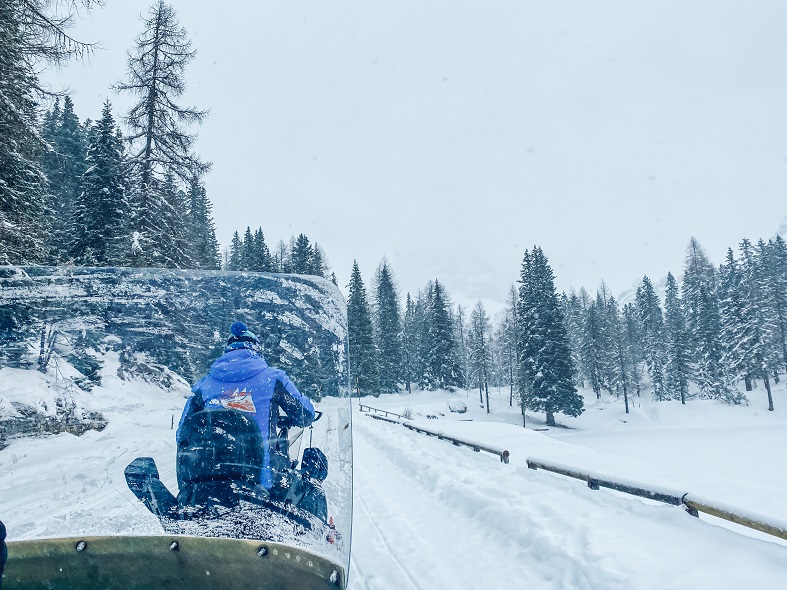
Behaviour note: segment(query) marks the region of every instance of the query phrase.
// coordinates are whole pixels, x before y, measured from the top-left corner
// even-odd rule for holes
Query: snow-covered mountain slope
[[[526,468],[525,459],[529,455],[664,486],[677,487],[784,519],[785,460],[766,450],[787,444],[787,419],[755,408],[727,408],[711,402],[693,402],[683,408],[678,404],[642,404],[627,416],[617,402],[595,404],[568,429],[526,430],[521,427],[521,415],[507,407],[506,394],[493,394],[491,416],[484,412],[475,393],[424,392],[408,396],[367,397],[362,403],[400,413],[408,410],[427,426],[510,449],[512,462],[505,466],[496,458],[355,413],[355,508],[353,562],[349,586],[354,589],[423,588],[665,588],[779,588],[787,577],[787,543],[714,519],[692,519],[682,509],[608,491],[591,491],[581,482]],[[451,414],[446,401],[460,397],[469,405],[467,414]],[[531,428],[545,428],[537,416],[528,416]]]

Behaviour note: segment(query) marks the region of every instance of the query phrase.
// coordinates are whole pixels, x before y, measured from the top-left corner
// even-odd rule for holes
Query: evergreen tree
[[[430,304],[426,312],[427,339],[428,345],[425,356],[426,381],[429,389],[446,389],[451,390],[456,387],[460,387],[464,381],[454,338],[454,331],[450,314],[450,305],[447,294],[443,286],[435,279],[432,290]]]
[[[62,112],[56,125],[52,139],[53,158],[49,161],[53,164],[53,168],[47,171],[51,196],[51,208],[53,216],[50,250],[50,260],[54,263],[65,262],[71,258],[70,254],[74,249],[72,243],[73,236],[77,228],[74,223],[76,206],[81,190],[82,177],[86,169],[86,139],[83,128],[74,112],[74,106],[70,96],[65,96]]]
[[[273,270],[271,255],[265,240],[262,228],[260,227],[254,232],[254,266],[253,270],[260,272],[272,272]]]
[[[586,381],[596,395],[599,400],[601,396],[601,390],[607,386],[605,382],[606,374],[606,357],[611,349],[607,341],[607,332],[604,326],[604,317],[605,309],[599,300],[591,302],[586,310],[582,336],[580,356],[582,361],[581,367]]]
[[[761,263],[762,255],[758,258],[749,240],[743,240],[740,247],[741,259],[741,272],[740,285],[743,305],[738,344],[738,350],[744,370],[753,378],[761,378],[766,388],[768,399],[768,410],[773,411],[774,407],[769,375],[777,351],[774,345],[775,327],[773,320],[774,315],[770,309],[769,300],[766,296],[764,269]],[[759,247],[762,254],[765,249],[763,242]]]
[[[468,333],[469,344],[468,348],[470,370],[479,389],[482,404],[484,404],[484,393],[486,411],[490,414],[489,399],[489,372],[491,364],[491,324],[481,300],[479,300],[471,313],[470,326]]]
[[[682,297],[693,365],[693,378],[699,388],[702,395],[709,398],[730,401],[736,397],[727,384],[727,378],[721,366],[721,320],[717,292],[717,279],[715,270],[704,251],[696,239],[692,238],[687,249],[686,264],[682,288],[683,293]]]
[[[690,357],[690,342],[682,302],[679,296],[679,289],[677,283],[672,274],[668,272],[667,279],[665,309],[665,331],[667,350],[665,372],[667,391],[671,392],[673,398],[680,399],[683,405],[688,394],[688,384],[691,376]]]
[[[378,377],[380,393],[395,393],[401,380],[402,350],[401,340],[402,336],[402,330],[397,291],[387,260],[383,260],[377,270],[375,277],[374,317],[375,339],[378,351]]]
[[[356,261],[354,261],[349,288],[349,295],[347,305],[349,351],[351,371],[351,385],[360,395],[367,394],[379,395],[377,365],[377,353],[374,341],[370,307],[368,301],[365,287]]]
[[[408,292],[406,296],[405,311],[403,319],[402,336],[402,378],[407,392],[411,394],[411,383],[417,380],[418,373],[417,369],[418,341],[420,330],[417,320],[415,307],[415,303]]]
[[[118,133],[110,102],[105,101],[101,117],[92,133],[85,163],[87,168],[82,179],[82,189],[77,198],[73,213],[70,249],[68,257],[81,264],[92,264],[101,266],[122,265],[125,261],[128,237],[125,233],[127,219],[130,213],[127,199],[122,140]]]
[[[781,363],[787,373],[787,245],[781,236],[777,235],[775,239],[768,242],[766,257],[764,263],[769,280],[766,285],[767,295],[770,299],[775,315],[776,346],[781,354]]]
[[[126,116],[125,121],[130,130],[128,137],[134,147],[130,157],[136,168],[140,184],[135,199],[136,224],[145,264],[181,268],[184,261],[184,253],[174,246],[182,232],[180,219],[169,210],[177,195],[177,189],[172,190],[176,178],[189,183],[193,177],[199,178],[210,168],[191,151],[197,136],[186,131],[187,126],[201,123],[208,112],[180,106],[175,102],[185,91],[184,70],[195,54],[185,30],[178,22],[174,10],[160,0],[151,7],[148,17],[144,19],[144,31],[137,37],[135,49],[128,56],[128,80],[116,85],[116,90],[129,92],[139,99]]]
[[[255,241],[253,235],[249,226],[247,226],[243,238],[240,257],[240,270],[247,271],[253,270],[255,257]]]
[[[188,209],[189,213],[188,226],[189,241],[192,261],[195,269],[217,270],[221,268],[221,260],[214,222],[211,213],[212,205],[207,196],[205,188],[197,176],[192,176],[189,183],[188,200],[189,204]]]
[[[291,250],[290,261],[291,268],[290,272],[298,274],[311,274],[313,269],[312,266],[313,250],[308,238],[302,233],[297,237]]]
[[[638,288],[636,294],[636,312],[641,330],[643,356],[651,382],[653,398],[658,401],[669,399],[664,382],[665,342],[663,313],[659,299],[649,278],[644,275],[642,283]]]
[[[241,270],[241,259],[243,247],[243,244],[237,231],[235,231],[232,238],[229,251],[229,258],[227,270],[234,271]]]
[[[582,366],[582,345],[585,309],[584,311],[581,301],[577,294],[572,291],[570,295],[562,294],[560,298],[562,308],[566,324],[566,328],[569,339],[573,365],[578,368]],[[584,387],[583,371],[577,370],[575,374],[576,381],[575,385],[578,387]]]
[[[315,242],[312,246],[312,256],[309,265],[309,273],[316,276],[321,276],[328,279],[333,274],[330,269],[327,258],[324,251],[320,245]]]
[[[520,386],[523,408],[546,412],[547,424],[555,426],[555,413],[560,412],[576,417],[583,412],[583,400],[577,393],[574,383],[574,369],[562,312],[554,285],[554,275],[542,250],[536,246],[531,254],[526,250],[523,260],[519,296],[520,342],[519,346],[520,368]]]

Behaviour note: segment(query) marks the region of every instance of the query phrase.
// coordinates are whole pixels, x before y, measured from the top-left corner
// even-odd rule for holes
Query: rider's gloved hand
[[[279,416],[278,418],[277,427],[280,429],[285,428],[289,428],[293,426],[293,423],[291,419],[287,416]]]

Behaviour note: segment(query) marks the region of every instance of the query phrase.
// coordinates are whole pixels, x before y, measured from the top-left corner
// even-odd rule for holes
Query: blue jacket
[[[271,440],[275,438],[280,407],[296,427],[307,427],[314,421],[315,411],[310,400],[299,392],[284,371],[269,367],[262,357],[247,349],[238,349],[226,353],[213,363],[208,374],[191,387],[193,393],[200,391],[206,410],[232,409],[251,414],[258,425],[263,438],[263,466],[261,474],[261,485],[270,490],[273,480],[269,449]],[[183,421],[192,410],[193,396],[188,399],[182,415],[176,437],[180,441]]]

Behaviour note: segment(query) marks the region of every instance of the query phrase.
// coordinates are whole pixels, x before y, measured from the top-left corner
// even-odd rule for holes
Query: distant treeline
[[[488,387],[509,387],[509,405],[516,400],[522,410],[544,411],[550,424],[557,412],[575,416],[583,410],[576,388],[591,388],[599,399],[603,392],[621,398],[628,413],[630,400],[645,391],[657,401],[700,397],[732,404],[749,403],[739,385],[750,392],[758,379],[764,386],[770,411],[774,408],[770,385],[787,372],[787,245],[780,236],[767,241],[741,241],[737,255],[729,249],[724,263],[715,268],[695,238],[689,243],[681,282],[668,272],[661,294],[646,275],[632,300],[621,305],[603,283],[593,298],[585,291],[557,294],[551,269],[540,247],[525,252],[518,287],[511,286],[505,310],[492,323],[480,300],[469,315],[463,307],[452,304],[444,286],[436,280],[402,302],[387,262],[383,260],[375,274],[369,299],[356,262],[353,267],[348,306],[352,387],[360,394],[391,393],[416,387],[427,389],[478,388],[481,402],[489,412]]]

